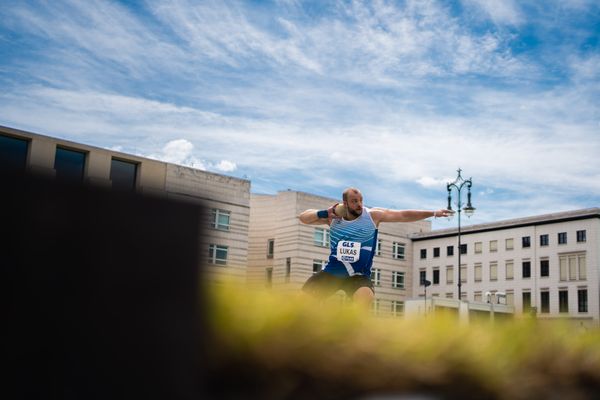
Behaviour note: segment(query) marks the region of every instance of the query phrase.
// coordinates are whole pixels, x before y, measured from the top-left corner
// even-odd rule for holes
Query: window
[[[27,157],[29,142],[28,140],[18,138],[10,136],[0,135],[0,169],[7,169],[15,171],[21,171],[25,170],[26,166]]]
[[[266,281],[265,285],[267,288],[271,288],[272,286],[273,268],[266,268],[265,273],[265,281]]]
[[[482,253],[482,242],[475,242],[474,247],[474,252],[475,254],[479,254]]]
[[[219,245],[211,244],[209,246],[209,263],[213,264],[222,265],[226,265],[227,263],[228,247]]]
[[[505,249],[508,250],[513,250],[514,248],[514,239],[512,238],[507,238],[505,241]]]
[[[392,312],[393,316],[397,317],[402,315],[404,312],[404,302],[402,301],[392,300]]]
[[[393,258],[396,259],[404,260],[405,258],[405,243],[393,242]]]
[[[530,278],[531,276],[531,262],[529,261],[523,261],[522,264],[522,278]]]
[[[287,257],[286,260],[286,278],[288,278],[288,281],[291,274],[291,257]]]
[[[562,313],[567,313],[569,312],[568,299],[568,290],[566,289],[562,289],[564,290],[559,290],[559,312]]]
[[[463,254],[467,254],[467,244],[461,244],[460,249],[460,253]]]
[[[426,278],[426,272],[425,270],[421,270],[420,273],[420,277],[419,281],[421,286],[424,285]]]
[[[558,244],[566,244],[567,242],[567,233],[565,232],[560,232],[562,233],[558,233]]]
[[[498,269],[497,262],[491,262],[489,266],[490,267],[489,272],[490,270],[490,281],[497,281],[498,277]]]
[[[375,255],[377,256],[381,256],[382,240],[383,239],[378,239],[376,244]]]
[[[506,291],[506,305],[509,305],[514,306],[514,292],[512,291]]]
[[[453,256],[454,252],[454,246],[447,246],[447,256]]]
[[[540,246],[544,247],[549,245],[549,235],[547,234],[543,234],[541,235],[540,236]]]
[[[223,230],[230,230],[230,220],[231,212],[229,211],[218,209],[212,209],[212,227],[216,229]]]
[[[439,268],[434,268],[433,271],[433,284],[437,285],[438,284],[440,283],[440,273]]]
[[[496,240],[491,240],[489,243],[489,251],[492,252],[497,252],[498,246],[498,241]]]
[[[453,276],[454,278],[453,266],[447,266],[446,269],[446,283],[449,284],[453,284],[454,282]]]
[[[531,310],[531,292],[523,292],[522,295],[522,309],[523,313],[530,312]]]
[[[446,298],[448,298],[452,299],[453,297],[453,293],[446,293]]]
[[[530,236],[525,236],[523,237],[522,238],[522,246],[523,248],[527,248],[531,247]]]
[[[482,264],[480,263],[476,263],[474,266],[474,275],[475,273],[474,280],[476,282],[481,282],[482,280]]]
[[[114,189],[125,190],[134,190],[136,185],[137,167],[137,163],[113,158],[111,160],[110,180],[112,181],[112,186]]]
[[[581,313],[587,313],[588,311],[588,302],[587,289],[578,289],[578,312]]]
[[[318,272],[321,271],[324,267],[326,263],[326,261],[318,260],[313,260],[313,274]]]
[[[506,278],[507,280],[511,280],[514,279],[514,263],[511,261],[506,261],[505,266],[505,270]]]
[[[586,242],[586,230],[578,230],[576,233],[577,239],[577,243]]]
[[[440,257],[440,249],[439,247],[435,247],[434,249],[433,247],[433,257],[435,258]]]
[[[86,153],[67,149],[59,147],[56,148],[54,167],[57,178],[62,179],[76,181],[82,181],[84,176],[84,172]]]
[[[467,269],[466,265],[461,265],[460,269],[461,277],[461,283],[466,283],[467,281]]]
[[[392,287],[395,288],[404,289],[405,287],[405,272],[393,271],[392,276]]]
[[[422,259],[426,259],[427,257],[427,249],[421,249],[420,252],[420,258]]]
[[[547,259],[544,259],[540,260],[540,276],[543,277],[548,277],[549,275],[549,260]]]
[[[474,295],[474,301],[477,302],[481,302],[482,300],[482,293],[480,292],[475,292]]]
[[[380,299],[374,299],[372,305],[373,309],[372,310],[374,314],[375,315],[379,315],[380,307]]]
[[[540,294],[541,305],[541,309],[540,312],[543,313],[549,313],[550,303],[550,299],[549,292],[547,291],[542,291]]]
[[[586,255],[584,254],[579,254],[578,257],[578,265],[579,279],[584,281],[587,277],[586,268]]]
[[[330,239],[329,234],[329,230],[322,228],[315,228],[314,233],[313,240],[315,245],[323,247],[329,247]]]
[[[372,281],[374,286],[380,286],[381,272],[381,270],[377,268],[373,268],[371,271],[371,281]]]
[[[274,252],[274,245],[275,239],[268,239],[267,250],[267,258],[273,258]]]

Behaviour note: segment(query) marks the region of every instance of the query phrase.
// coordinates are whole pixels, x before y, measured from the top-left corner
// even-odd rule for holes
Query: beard
[[[359,217],[362,213],[362,209],[361,209],[357,211],[350,208],[348,208],[348,213],[355,217]]]

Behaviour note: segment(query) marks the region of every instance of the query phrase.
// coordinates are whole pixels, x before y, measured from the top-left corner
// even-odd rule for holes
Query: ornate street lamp
[[[458,200],[456,204],[458,215],[458,298],[460,302],[462,296],[461,287],[462,284],[461,279],[461,208],[465,213],[466,216],[470,218],[473,214],[475,210],[471,203],[471,195],[472,177],[466,180],[461,177],[461,169],[457,169],[458,175],[455,181],[447,184],[448,198],[448,204],[447,209],[453,212],[452,205],[452,188],[456,189],[458,197]],[[463,208],[462,208],[461,195],[461,190],[466,186],[467,188],[467,205]]]

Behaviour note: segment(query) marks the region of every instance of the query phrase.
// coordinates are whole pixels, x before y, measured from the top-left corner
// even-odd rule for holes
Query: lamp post
[[[461,169],[457,169],[458,175],[456,179],[451,183],[447,183],[448,199],[448,204],[447,209],[453,212],[451,203],[452,201],[452,188],[456,189],[458,198],[456,203],[458,215],[458,299],[461,300],[462,293],[461,290],[462,283],[461,282],[461,212],[463,209],[468,218],[474,213],[475,209],[471,203],[471,195],[472,177],[466,180],[461,177]],[[462,209],[461,195],[461,191],[466,185],[467,191],[467,205]]]

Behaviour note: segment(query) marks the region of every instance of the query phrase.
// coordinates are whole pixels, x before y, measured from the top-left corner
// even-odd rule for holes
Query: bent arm
[[[300,221],[305,224],[311,224],[315,225],[322,224],[329,224],[329,222],[328,218],[319,218],[317,214],[319,210],[313,209],[308,209],[301,213],[299,216]]]

